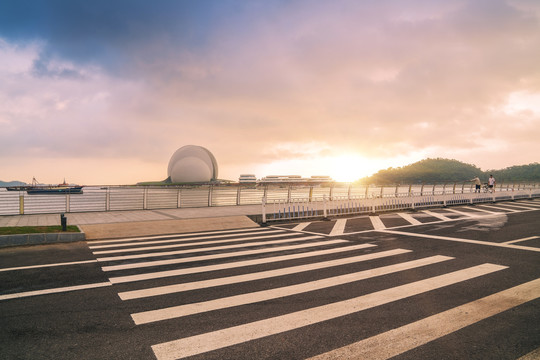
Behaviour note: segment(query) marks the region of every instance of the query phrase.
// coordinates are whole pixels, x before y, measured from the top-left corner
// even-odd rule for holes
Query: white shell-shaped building
[[[178,149],[172,156],[169,162],[168,169],[168,180],[173,183],[187,183],[208,182],[217,179],[218,173],[218,167],[216,159],[210,151],[203,147],[192,145],[187,145]]]

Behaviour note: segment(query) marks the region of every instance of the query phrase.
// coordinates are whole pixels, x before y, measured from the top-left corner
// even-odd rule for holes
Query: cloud
[[[382,1],[378,2],[338,1],[204,1],[193,2],[171,1],[96,1],[2,2],[0,8],[0,102],[0,123],[9,130],[0,134],[0,152],[5,156],[41,153],[62,158],[66,151],[74,156],[108,159],[141,159],[153,164],[166,164],[171,154],[181,145],[196,144],[209,148],[218,158],[221,174],[233,178],[226,170],[263,162],[269,164],[285,159],[300,161],[321,157],[355,153],[380,160],[414,158],[420,154],[478,160],[477,166],[495,168],[534,160],[540,118],[536,110],[517,104],[516,94],[540,94],[540,75],[536,62],[540,55],[540,10],[534,1]],[[489,157],[475,156],[487,152]]]

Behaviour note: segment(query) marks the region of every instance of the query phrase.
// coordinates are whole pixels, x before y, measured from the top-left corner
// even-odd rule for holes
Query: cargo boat
[[[19,186],[7,187],[6,190],[11,191],[26,191],[28,195],[43,194],[81,194],[84,192],[82,190],[83,186],[75,185],[70,185],[66,183],[65,178],[63,184],[53,185],[38,185],[38,184],[35,178],[33,178],[32,185]]]

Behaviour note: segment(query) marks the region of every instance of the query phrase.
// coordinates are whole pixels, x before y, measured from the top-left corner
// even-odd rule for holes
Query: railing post
[[[310,204],[312,202],[313,192],[313,186],[310,186],[309,195],[309,200],[308,200]]]
[[[329,200],[332,201],[333,199],[333,190],[334,186],[333,183],[330,187],[329,196]]]
[[[242,186],[238,185],[237,192],[236,205],[240,205],[241,199],[241,187]]]
[[[266,197],[263,197],[262,202],[262,223],[265,224],[266,224]]]
[[[424,183],[422,183],[420,194],[420,196],[423,196]]]
[[[110,189],[109,185],[106,189],[105,207],[105,211],[110,211]]]
[[[408,192],[409,196],[412,196],[412,183],[411,185],[410,183]]]
[[[326,220],[327,216],[327,202],[326,195],[324,195],[323,198],[323,216]]]
[[[351,184],[349,184],[348,189],[348,200],[352,199],[351,198]]]
[[[177,191],[177,208],[180,208],[181,206],[181,188],[178,188]]]
[[[70,195],[68,192],[66,195],[66,212],[69,213],[70,211]]]
[[[290,203],[291,201],[291,185],[288,186],[287,202]]]
[[[211,207],[212,205],[212,197],[213,189],[213,185],[211,185],[209,186],[208,199],[208,207]]]
[[[24,215],[24,195],[23,193],[19,193],[19,213],[20,215]]]
[[[148,187],[146,187],[144,188],[143,197],[143,210],[146,210],[147,208],[147,201]]]
[[[396,185],[395,194],[395,198],[398,198],[399,194],[399,189],[400,185],[398,184]]]

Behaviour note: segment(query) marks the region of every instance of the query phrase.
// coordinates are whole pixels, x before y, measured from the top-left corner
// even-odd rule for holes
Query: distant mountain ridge
[[[478,176],[482,182],[487,182],[489,175],[493,175],[498,183],[519,182],[540,182],[540,164],[536,163],[524,165],[508,167],[500,170],[491,170],[483,171],[475,165],[464,163],[457,160],[440,158],[433,159],[429,158],[406,166],[381,170],[371,176],[363,178],[357,181],[363,184],[376,184],[380,185],[401,184],[434,183],[442,183],[461,182],[468,181]]]
[[[0,187],[18,186],[28,185],[26,183],[19,181],[10,181],[8,182],[0,181]]]

